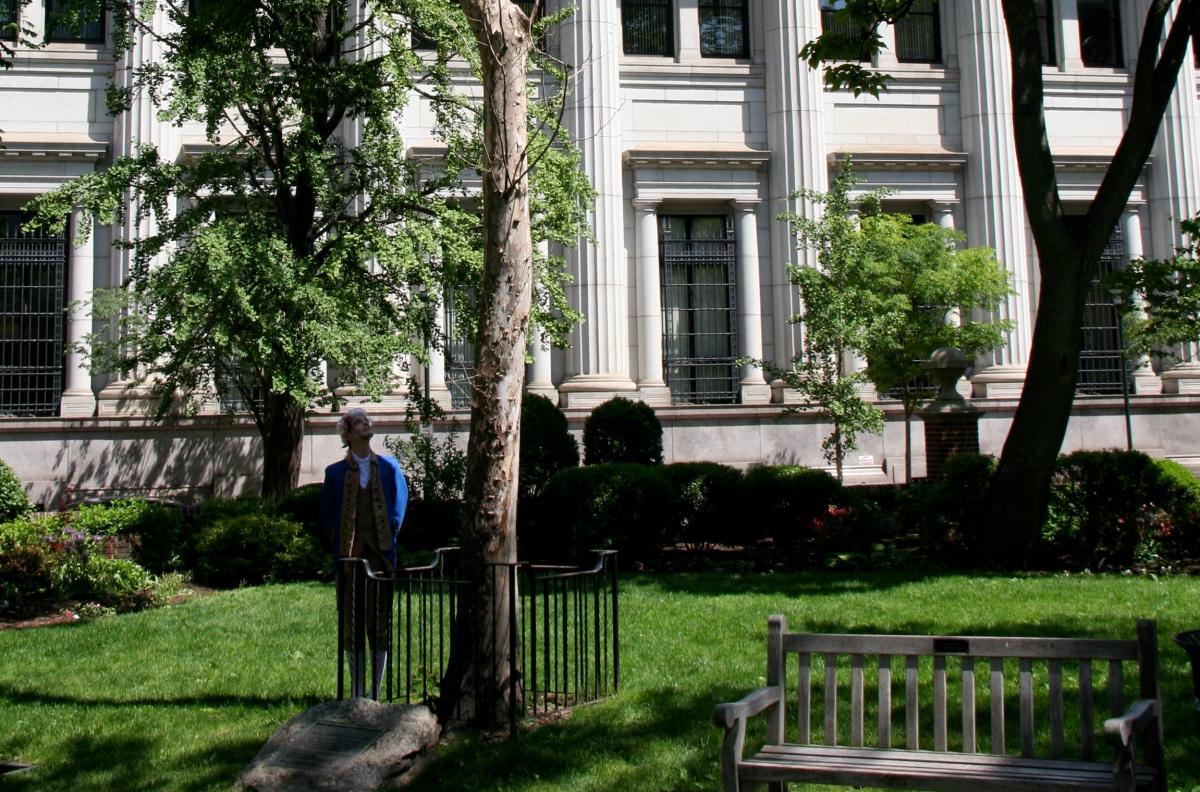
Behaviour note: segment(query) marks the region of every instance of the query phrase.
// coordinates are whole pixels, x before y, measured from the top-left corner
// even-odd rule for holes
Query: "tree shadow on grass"
[[[0,701],[16,704],[26,704],[56,706],[110,707],[115,708],[150,706],[173,707],[207,706],[211,707],[268,708],[297,706],[306,710],[327,699],[315,695],[299,696],[205,695],[130,697],[72,695],[51,693],[32,688],[22,689],[6,683],[0,683]]]
[[[200,749],[171,758],[170,767],[156,767],[153,762],[162,752],[162,742],[171,740],[171,735],[139,736],[122,734],[118,735],[88,735],[72,738],[71,745],[63,745],[55,754],[64,757],[61,761],[3,777],[2,787],[6,790],[46,792],[62,790],[102,789],[112,792],[152,792],[166,788],[190,792],[231,787],[238,774],[261,747],[257,740],[235,739],[206,745]]]
[[[641,573],[636,576],[637,585],[659,589],[666,593],[682,593],[709,596],[755,594],[801,597],[838,597],[850,593],[884,592],[920,581],[966,577],[977,579],[1012,577],[1012,573],[967,571],[882,571],[876,572],[850,571],[806,570],[779,572],[721,572],[671,573],[667,574]]]
[[[508,742],[486,743],[475,735],[465,734],[443,750],[410,788],[414,792],[474,792],[497,789],[519,789],[525,782],[564,788],[572,776],[589,777],[588,788],[618,791],[633,789],[713,789],[719,786],[719,751],[722,733],[710,723],[714,704],[744,695],[732,685],[718,685],[687,692],[667,687],[621,694],[617,699],[577,710],[569,719],[531,730]]]

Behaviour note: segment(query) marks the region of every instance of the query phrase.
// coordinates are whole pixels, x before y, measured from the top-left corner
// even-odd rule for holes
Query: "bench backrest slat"
[[[977,746],[975,724],[975,682],[973,657],[964,657],[961,664],[962,684],[963,751],[969,753],[977,753]]]
[[[1004,686],[1003,658],[993,657],[990,662],[991,733],[991,754],[1000,755],[1005,754]]]
[[[878,747],[888,749],[891,745],[891,721],[892,713],[891,690],[891,655],[881,654],[878,658],[879,675],[878,680]]]
[[[811,653],[803,652],[798,655],[799,665],[798,690],[798,702],[799,706],[798,719],[799,743],[804,744],[811,744]]]
[[[946,658],[942,654],[934,657],[934,675],[933,679],[934,691],[934,748],[938,751],[947,751],[947,695]]]
[[[909,655],[906,659],[906,747],[911,750],[916,750],[919,746],[918,726],[919,722],[918,657]]]
[[[864,685],[863,656],[854,654],[851,659],[851,744],[856,747],[864,747]]]
[[[837,671],[835,654],[824,654],[825,674],[825,715],[824,728],[826,745],[836,745],[837,731]]]
[[[1079,665],[1081,748],[1083,759],[1090,760],[1095,759],[1093,734],[1095,726],[1094,719],[1092,676],[1092,666],[1090,661],[1082,660]]]
[[[1022,658],[1019,662],[1019,691],[1021,734],[1021,752],[1023,756],[1031,758],[1034,754],[1034,723],[1033,678],[1033,664],[1030,658]]]
[[[1064,714],[1062,668],[1061,660],[1053,659],[1048,664],[1049,698],[1049,713],[1051,748],[1051,757],[1055,759],[1062,758],[1064,754],[1065,741],[1064,734]]]
[[[1121,714],[1124,710],[1123,672],[1120,661],[1109,660],[1109,699],[1110,713],[1115,716]]]

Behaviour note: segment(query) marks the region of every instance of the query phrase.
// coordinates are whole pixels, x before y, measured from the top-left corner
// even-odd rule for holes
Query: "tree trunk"
[[[532,286],[532,258],[527,175],[527,59],[532,44],[528,17],[510,0],[461,0],[478,42],[482,62],[484,122],[483,214],[485,255],[464,502],[460,579],[465,581],[439,708],[440,720],[461,720],[483,725],[504,719],[520,690],[513,672],[515,661],[511,646],[515,596],[516,526],[520,414]]]
[[[259,426],[264,445],[263,460],[263,477],[261,494],[265,501],[274,502],[297,486],[301,463],[305,408],[303,404],[287,394],[271,394],[266,397],[263,423]]]
[[[912,461],[911,418],[913,410],[910,404],[906,401],[904,405],[905,452],[905,484],[912,484]]]
[[[1064,218],[1044,116],[1042,69],[1033,3],[1026,0],[1002,0],[1013,67],[1014,138],[1025,206],[1037,251],[1041,283],[1029,361],[1021,397],[990,488],[986,538],[982,544],[988,562],[1014,566],[1028,565],[1045,519],[1054,468],[1074,402],[1085,297],[1104,246],[1149,155],[1182,62],[1187,58],[1191,27],[1200,23],[1200,1],[1182,0],[1160,51],[1169,3],[1156,2],[1147,10],[1137,60],[1132,103],[1127,113],[1127,127],[1086,215],[1073,230]]]

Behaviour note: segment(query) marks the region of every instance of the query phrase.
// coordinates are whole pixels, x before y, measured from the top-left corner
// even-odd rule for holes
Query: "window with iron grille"
[[[23,232],[19,229],[24,217],[18,212],[0,212],[0,416],[45,417],[58,415],[65,371],[64,345],[67,250],[65,236]]]
[[[942,63],[940,19],[940,9],[938,0],[914,0],[909,12],[895,24],[895,37],[896,55],[899,62],[912,63]]]
[[[723,216],[661,216],[660,221],[660,254],[662,275],[663,337],[663,366],[673,402],[699,404],[737,403],[740,394],[736,361],[736,247],[731,218]]]
[[[621,9],[624,53],[628,55],[645,55],[670,57],[674,55],[674,0],[622,0]]]
[[[456,298],[453,289],[448,289],[444,306],[445,326],[449,335],[444,348],[446,385],[450,392],[452,407],[456,409],[470,409],[475,375],[475,346],[471,329],[463,325],[456,310]]]
[[[702,57],[716,57],[737,58],[749,56],[749,25],[747,0],[700,0],[699,13],[699,20]]]
[[[829,33],[850,38],[860,36],[864,31],[863,25],[848,14],[842,12],[846,5],[845,0],[821,0],[820,7],[823,33]],[[870,61],[869,53],[863,52],[856,57],[860,61]]]
[[[1035,0],[1035,13],[1037,21],[1041,59],[1042,65],[1056,65],[1057,61],[1056,44],[1057,37],[1056,32],[1055,20],[1051,6],[1051,0]]]
[[[1123,53],[1118,0],[1077,0],[1077,5],[1081,56],[1085,66],[1118,68],[1123,66]]]
[[[1100,281],[1105,275],[1125,267],[1123,237],[1119,227],[1114,229],[1101,256],[1098,274],[1089,287],[1081,328],[1082,336],[1077,393],[1095,395],[1120,394],[1130,381],[1126,367],[1128,359],[1122,354],[1123,344],[1121,321],[1111,291]]]
[[[77,24],[72,24],[74,17],[84,5],[80,0],[46,0],[47,25],[51,26],[46,41],[57,42],[72,42],[103,43],[105,39],[105,25],[106,7],[104,3],[100,4],[90,18],[79,20]]]

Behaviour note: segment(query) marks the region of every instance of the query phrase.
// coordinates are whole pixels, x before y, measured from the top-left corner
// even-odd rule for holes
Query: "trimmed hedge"
[[[518,535],[521,560],[558,561],[583,558],[591,549],[614,548],[630,559],[645,559],[654,555],[668,538],[667,526],[673,518],[676,507],[671,496],[671,482],[661,466],[624,463],[609,463],[562,470],[551,478]]]
[[[332,566],[331,556],[321,548],[309,531],[294,520],[260,511],[224,515],[201,527],[196,539],[197,558],[195,571],[199,581],[210,585],[227,587],[271,581],[278,582],[326,577]]]
[[[523,397],[521,409],[520,448],[520,498],[536,497],[540,493],[552,476],[560,470],[577,467],[579,463],[578,441],[570,434],[566,417],[558,406],[546,396],[527,393]]]
[[[0,459],[0,523],[4,523],[22,518],[34,511],[34,507],[27,494],[22,483],[8,464]]]
[[[746,515],[742,525],[740,540],[745,545],[769,538],[775,547],[792,551],[807,549],[814,552],[835,544],[846,502],[842,485],[831,475],[822,470],[795,466],[782,465],[753,468],[745,474],[741,489]]]
[[[706,549],[714,545],[737,544],[742,510],[741,490],[742,474],[738,469],[715,463],[697,462],[667,464],[663,469],[671,488],[670,498],[677,505],[672,523],[668,526],[666,540],[683,543],[690,550]]]
[[[586,420],[583,432],[584,456],[585,465],[613,463],[662,464],[662,428],[659,420],[651,407],[643,402],[615,397],[596,407]]]

